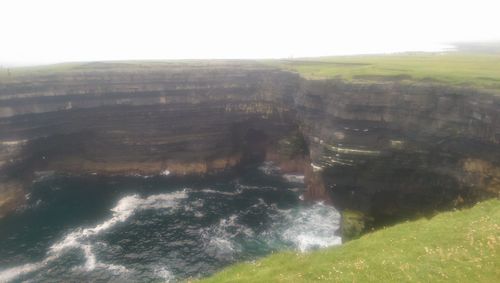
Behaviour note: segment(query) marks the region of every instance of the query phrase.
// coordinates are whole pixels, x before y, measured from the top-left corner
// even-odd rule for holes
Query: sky
[[[448,47],[450,43],[458,41],[487,41],[500,40],[500,0],[336,0],[253,0],[249,1],[227,0],[0,0],[0,65],[40,64],[73,61],[167,59],[281,58],[416,51],[432,51]]]

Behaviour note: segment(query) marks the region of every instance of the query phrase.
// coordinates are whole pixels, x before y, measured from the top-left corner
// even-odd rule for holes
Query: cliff
[[[498,196],[500,191],[499,161],[500,157],[500,98],[474,89],[448,87],[441,85],[385,83],[360,84],[331,80],[327,81],[304,81],[296,100],[296,106],[302,121],[302,131],[308,138],[311,158],[315,169],[323,180],[324,189],[335,205],[341,209],[352,209],[362,211],[381,222],[411,217],[422,213],[435,211],[478,200],[485,197]],[[309,190],[312,196],[325,194],[320,186],[320,191]]]
[[[498,194],[500,190],[500,98],[477,90],[424,84],[376,83],[348,83],[336,80],[305,80],[296,74],[250,61],[180,62],[173,63],[96,63],[80,64],[56,70],[14,74],[0,78],[0,216],[17,207],[23,200],[32,180],[49,172],[115,174],[204,174],[217,172],[251,162],[273,160],[286,171],[300,171],[305,173],[308,186],[307,198],[331,201],[340,208],[360,210],[381,221],[395,217],[405,217],[440,207],[446,207]]]

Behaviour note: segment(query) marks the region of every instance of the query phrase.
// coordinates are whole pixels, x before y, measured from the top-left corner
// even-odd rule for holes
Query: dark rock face
[[[373,216],[375,220],[381,222],[414,216],[419,213],[448,208],[463,202],[498,195],[500,191],[500,177],[498,169],[500,164],[500,98],[470,90],[446,88],[442,86],[408,86],[393,84],[348,84],[336,81],[310,81],[304,83],[296,102],[298,111],[303,123],[302,130],[305,136],[309,137],[311,157],[317,172],[323,179],[324,185],[333,203],[341,209],[355,209]]]
[[[15,207],[9,203],[18,203],[23,187],[27,187],[36,176],[47,172],[115,174],[203,174],[216,172],[233,167],[242,161],[264,159],[268,150],[282,138],[297,130],[293,106],[293,91],[297,90],[300,82],[295,75],[250,64],[229,63],[206,67],[180,64],[161,69],[155,68],[151,71],[123,69],[107,71],[94,70],[95,66],[89,71],[69,72],[52,77],[35,76],[27,78],[17,78],[15,82],[5,83],[0,88],[0,168],[2,184],[0,199],[6,200],[0,207]]]
[[[439,207],[446,207],[488,196],[498,195],[500,184],[500,99],[476,91],[432,86],[406,86],[395,84],[349,84],[337,81],[307,81],[294,74],[247,62],[227,62],[213,65],[175,64],[160,67],[110,68],[108,64],[89,64],[83,68],[54,75],[33,75],[5,80],[0,86],[0,217],[22,202],[23,191],[37,175],[49,172],[116,174],[159,174],[167,171],[173,174],[204,174],[221,171],[248,162],[273,160],[286,171],[305,172],[309,199],[327,200],[342,209],[347,208],[362,211],[381,221],[393,217],[407,217]]]

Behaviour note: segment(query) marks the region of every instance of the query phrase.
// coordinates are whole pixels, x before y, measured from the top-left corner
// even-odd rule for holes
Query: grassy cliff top
[[[183,60],[161,61],[123,61],[66,63],[29,67],[22,67],[12,68],[0,67],[0,83],[7,82],[28,80],[37,76],[92,73],[120,72],[159,72],[172,69],[183,70],[203,69],[208,71],[222,68],[257,69],[269,67],[295,72],[307,79],[341,79],[346,81],[363,82],[384,82],[435,83],[463,87],[472,87],[490,90],[500,93],[500,52],[459,52],[421,53],[405,53],[386,55],[369,55],[324,57],[281,60]]]
[[[448,52],[446,53],[410,53],[387,55],[353,56],[324,57],[282,60],[268,60],[263,62],[273,66],[298,73],[308,79],[328,79],[337,78],[349,81],[395,81],[418,82],[430,82],[448,84],[455,86],[464,86],[500,90],[500,53],[480,53]]]
[[[232,266],[201,282],[308,282],[315,281],[340,282],[500,282],[500,200],[495,199],[481,203],[470,209],[439,214],[430,220],[425,219],[401,224],[371,233],[338,247],[303,254],[291,252],[278,253],[251,263],[243,263]]]
[[[144,73],[174,71],[181,72],[193,70],[214,71],[212,70],[235,69],[251,70],[268,69],[269,67],[258,62],[247,60],[137,60],[135,61],[106,61],[84,62],[72,62],[53,64],[31,66],[11,67],[0,66],[0,83],[18,82],[22,82],[49,76],[55,77],[74,76],[83,76],[87,74],[93,74],[100,75],[114,73]]]

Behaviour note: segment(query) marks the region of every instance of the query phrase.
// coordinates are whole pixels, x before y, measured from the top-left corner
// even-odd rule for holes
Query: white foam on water
[[[341,237],[336,233],[340,225],[340,214],[334,207],[326,205],[322,203],[317,203],[309,207],[301,208],[297,212],[290,210],[286,211],[282,210],[288,220],[287,226],[282,235],[284,239],[291,242],[302,252],[304,252],[316,248],[322,248],[341,244]]]
[[[323,167],[317,165],[313,163],[310,164],[313,170],[313,172],[318,172],[323,170]]]
[[[247,185],[242,184],[238,182],[236,184],[237,189],[236,190],[231,192],[216,190],[210,189],[206,189],[198,190],[198,192],[226,195],[229,196],[233,196],[241,194],[245,191],[248,190],[260,190],[264,189],[271,190],[276,190],[276,188],[272,187],[264,188],[266,187]]]
[[[267,175],[274,175],[279,173],[281,169],[277,166],[271,161],[266,161],[262,163],[258,168],[260,171]]]
[[[84,267],[87,271],[91,271],[95,269],[96,265],[96,258],[93,252],[92,251],[92,247],[89,245],[82,245],[81,247],[83,250],[84,254],[86,258],[86,263],[85,261]]]
[[[35,178],[33,181],[33,183],[35,183],[43,181],[51,178],[55,176],[56,175],[55,171],[47,170],[49,171],[36,171],[34,172]],[[45,159],[45,158],[46,157],[42,158]]]
[[[85,257],[86,261],[83,266],[77,267],[73,269],[85,271],[92,271],[97,268],[102,269],[106,269],[110,271],[115,275],[117,275],[129,272],[129,270],[123,266],[119,265],[109,264],[98,262],[95,255],[92,250],[92,244],[80,244],[79,248],[80,247]]]
[[[286,181],[293,183],[304,183],[304,180],[305,176],[301,174],[284,174],[283,177]]]
[[[209,241],[209,246],[207,250],[208,251],[212,251],[212,255],[218,258],[232,258],[235,252],[235,247],[233,243],[228,239],[222,236],[212,236],[210,240]]]
[[[203,199],[198,199],[196,200],[190,201],[190,202],[183,205],[183,208],[185,212],[191,213],[194,217],[201,218],[205,216],[205,214],[201,211],[203,211],[204,201]]]
[[[86,239],[110,228],[118,223],[125,221],[137,211],[151,209],[174,208],[177,204],[179,200],[187,197],[185,189],[184,191],[155,195],[150,196],[146,198],[142,198],[137,195],[132,195],[122,198],[112,210],[113,214],[111,218],[94,227],[84,229],[80,228],[70,233],[61,241],[55,244],[51,247],[49,252],[53,253],[57,253],[67,248],[78,247],[80,240]]]
[[[256,199],[259,201],[251,206],[251,207],[256,208],[261,207],[259,206],[264,206],[264,207],[268,206],[266,202],[265,203],[264,199],[260,198]]]
[[[241,193],[246,190],[271,190],[275,191],[278,189],[275,187],[267,187],[248,185],[242,184],[238,182],[237,181],[236,185],[238,188],[237,192],[239,192]]]
[[[54,256],[50,256],[40,262],[24,264],[25,265],[18,266],[0,271],[0,282],[7,282],[11,281],[19,276],[24,274],[33,272],[40,269],[45,266],[48,262],[49,262],[56,258]]]
[[[233,257],[234,254],[239,251],[239,247],[231,240],[238,236],[253,237],[254,233],[252,229],[237,222],[238,216],[234,214],[226,218],[221,219],[218,224],[211,226],[211,227],[202,229],[201,235],[207,250],[215,257],[228,259]]]
[[[175,278],[174,276],[166,267],[162,266],[163,267],[158,267],[154,268],[154,271],[153,271],[155,275],[163,279],[165,283],[172,282]]]
[[[127,176],[136,177],[138,177],[146,179],[153,177],[155,175],[145,175],[138,173],[130,173],[132,174],[128,174]]]
[[[238,190],[234,192],[228,192],[215,190],[209,189],[201,189],[200,192],[216,194],[220,194],[225,195],[232,196],[240,194],[243,191],[239,190]]]
[[[122,266],[102,263],[98,262],[90,244],[91,238],[121,222],[125,221],[137,211],[152,209],[156,209],[175,208],[180,200],[187,198],[187,190],[182,191],[156,195],[143,198],[137,195],[132,195],[121,198],[115,207],[111,209],[113,213],[111,218],[91,228],[79,228],[74,231],[67,234],[65,238],[50,247],[46,258],[42,261],[34,263],[30,263],[0,271],[0,282],[7,282],[12,280],[19,276],[36,271],[42,268],[50,262],[60,257],[66,251],[73,249],[81,249],[86,259],[86,261],[82,269],[89,271],[99,268],[105,268],[112,271],[119,272],[123,272],[127,269]]]

